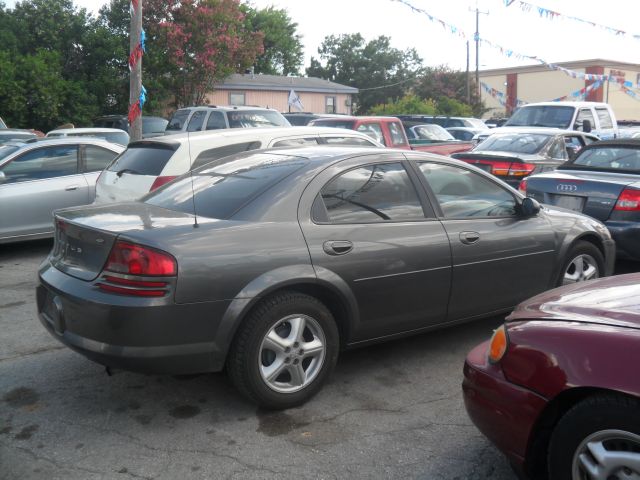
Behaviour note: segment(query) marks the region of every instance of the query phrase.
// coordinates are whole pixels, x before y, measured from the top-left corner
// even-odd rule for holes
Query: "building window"
[[[243,92],[239,93],[229,93],[229,103],[230,105],[234,105],[241,106],[246,105],[245,100],[245,94],[246,93]]]
[[[325,99],[325,113],[333,114],[336,113],[336,97],[334,96],[326,96]]]

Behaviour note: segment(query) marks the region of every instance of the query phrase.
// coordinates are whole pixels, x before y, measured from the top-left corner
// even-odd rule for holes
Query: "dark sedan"
[[[640,140],[630,139],[622,139],[595,143],[586,148],[573,160],[559,167],[556,171],[530,177],[520,186],[522,192],[540,202],[584,213],[605,223],[616,242],[618,257],[640,261]]]
[[[470,352],[465,363],[463,389],[467,412],[478,428],[507,455],[517,471],[525,478],[559,480],[619,480],[640,478],[640,387],[637,370],[640,359],[640,273],[602,279],[552,290],[522,303],[494,334],[490,342],[483,343]]]
[[[576,153],[587,145],[597,141],[598,137],[580,132],[569,132],[556,129],[538,129],[521,129],[493,134],[477,145],[472,151],[455,154],[452,157],[474,165],[495,175],[514,187],[518,187],[519,182],[524,178],[530,175],[547,171],[553,170],[575,156]]]
[[[334,367],[339,349],[395,338],[506,311],[523,299],[566,281],[579,281],[612,273],[614,245],[604,225],[583,215],[545,209],[481,170],[457,161],[418,152],[325,146],[245,152],[206,165],[145,196],[142,201],[63,210],[55,213],[56,239],[53,251],[40,268],[37,301],[41,322],[63,344],[106,366],[151,372],[184,373],[226,370],[239,390],[252,400],[269,407],[282,408],[300,404],[316,392]]]

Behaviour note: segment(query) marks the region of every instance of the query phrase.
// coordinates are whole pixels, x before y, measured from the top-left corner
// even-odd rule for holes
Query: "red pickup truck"
[[[309,122],[309,126],[319,126],[352,129],[367,134],[379,142],[390,148],[424,151],[448,156],[454,153],[466,152],[475,145],[471,142],[454,141],[448,142],[422,143],[411,144],[407,138],[402,122],[397,118],[393,117],[371,116],[339,116],[341,117],[321,118]]]

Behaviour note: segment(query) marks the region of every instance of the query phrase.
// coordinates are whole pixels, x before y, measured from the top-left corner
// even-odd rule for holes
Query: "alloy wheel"
[[[592,256],[587,254],[580,254],[573,259],[567,266],[564,273],[562,285],[565,285],[598,278],[599,274],[598,264]]]
[[[640,480],[640,436],[621,430],[603,430],[591,434],[581,442],[574,454],[572,464],[572,480]]]

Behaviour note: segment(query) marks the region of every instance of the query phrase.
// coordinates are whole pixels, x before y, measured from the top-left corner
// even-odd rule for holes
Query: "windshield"
[[[509,120],[503,126],[532,126],[569,129],[575,108],[571,106],[563,106],[547,105],[545,106],[524,106],[517,110]]]
[[[275,111],[255,110],[241,110],[237,111],[229,111],[227,114],[230,128],[246,128],[253,127],[276,126],[291,126],[288,122],[280,113]]]
[[[495,134],[490,136],[476,147],[473,151],[494,151],[509,152],[525,154],[537,154],[549,140],[552,136],[541,134],[525,134],[519,133],[517,134]]]
[[[313,127],[314,126],[330,127],[335,128],[340,128],[352,130],[354,129],[354,120],[315,120],[311,123]]]
[[[411,131],[415,134],[415,138],[427,140],[440,141],[455,140],[455,138],[441,126],[436,124],[429,124],[427,125],[420,125],[413,127],[411,127]]]
[[[5,158],[11,154],[19,149],[20,147],[12,145],[0,145],[0,160],[4,159]]]
[[[226,160],[216,161],[194,170],[191,175],[187,174],[146,196],[141,200],[147,203],[171,210],[192,213],[195,207],[197,215],[212,218],[227,219],[254,198],[300,168],[309,161],[305,158],[264,153],[253,153],[246,156],[236,157],[230,161]]]
[[[584,149],[574,161],[561,166],[561,168],[572,168],[604,170],[618,170],[631,171],[640,173],[640,149],[625,147],[599,147],[601,148]]]

